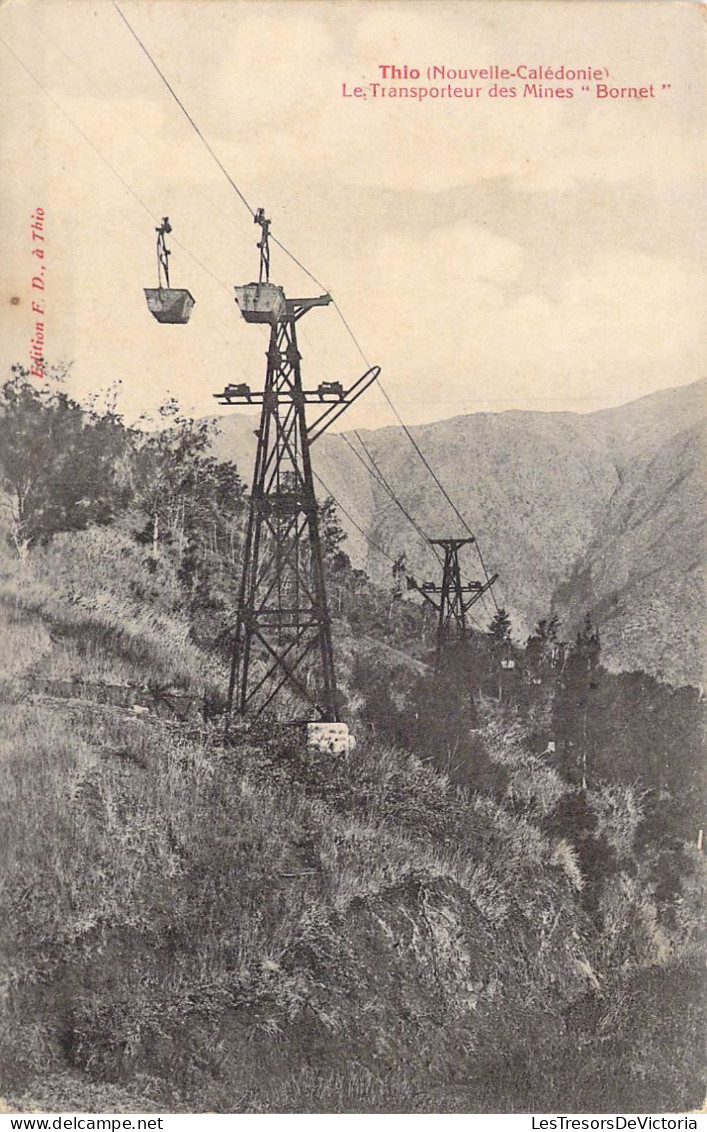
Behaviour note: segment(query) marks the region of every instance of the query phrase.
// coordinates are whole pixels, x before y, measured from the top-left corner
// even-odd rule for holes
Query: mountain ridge
[[[478,538],[487,569],[499,573],[498,599],[512,614],[515,635],[521,640],[554,607],[570,635],[586,609],[606,624],[604,658],[612,669],[643,668],[661,678],[680,683],[701,680],[704,591],[697,581],[695,564],[702,561],[703,532],[699,518],[704,500],[700,475],[706,380],[652,393],[617,407],[586,413],[514,410],[469,414],[413,427],[409,430],[447,492]],[[420,579],[438,576],[438,560],[384,489],[364,468],[369,459],[353,433],[324,436],[313,452],[318,491],[337,497],[351,560],[380,582],[390,580],[390,562],[369,544],[375,544],[392,559],[405,552],[408,571]],[[359,433],[378,468],[406,510],[429,537],[458,537],[467,534],[399,425]],[[235,460],[247,480],[255,449],[255,418],[238,415],[216,418],[220,433],[213,444],[216,456]],[[475,554],[465,552],[464,569],[473,577],[484,575]],[[656,557],[655,544],[664,528],[674,536]],[[666,586],[648,582],[653,558]],[[487,605],[476,626],[485,626],[491,609]],[[670,647],[661,644],[660,633],[669,631]],[[369,535],[368,543],[351,519]],[[617,577],[623,578],[617,602]]]

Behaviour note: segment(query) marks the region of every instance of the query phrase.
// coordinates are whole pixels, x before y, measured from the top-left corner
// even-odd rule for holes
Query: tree
[[[161,427],[137,440],[132,454],[131,469],[135,514],[139,524],[134,531],[135,538],[149,547],[149,560],[155,569],[161,557],[173,563],[182,594],[180,601],[188,608],[195,638],[211,643],[218,634],[218,620],[224,609],[234,606],[239,572],[245,508],[245,488],[235,464],[229,461],[219,461],[209,452],[216,426],[210,421],[197,421],[182,414],[175,399],[169,399],[159,410]]]
[[[319,507],[318,514],[319,530],[323,555],[330,563],[340,568],[350,563],[349,557],[341,549],[341,545],[348,537],[340,522],[337,506],[334,498],[329,495]]]
[[[559,618],[557,614],[553,614],[548,618],[539,620],[535,629],[526,641],[528,645],[532,642],[537,641],[543,644],[551,644],[557,641],[557,636],[560,623]]]
[[[199,455],[190,468],[184,470],[181,487],[181,528],[178,533],[179,579],[193,598],[200,593],[202,600],[212,601],[216,592],[214,586],[218,578],[222,579],[217,588],[230,591],[240,560],[242,521],[245,513],[244,486],[234,463],[226,461],[220,462],[210,456]]]
[[[590,615],[587,611],[584,618],[582,629],[577,633],[575,651],[577,656],[586,666],[588,671],[592,672],[599,663],[600,651],[600,637],[599,630],[593,626]]]
[[[526,663],[533,672],[540,676],[543,670],[560,667],[565,653],[565,645],[557,639],[560,623],[558,615],[553,613],[549,618],[539,620],[532,634],[528,637],[526,642],[525,657]]]
[[[82,407],[60,388],[65,373],[56,369],[49,371],[49,382],[41,386],[30,379],[29,371],[18,365],[12,367],[12,376],[0,388],[0,483],[5,494],[5,507],[10,519],[10,537],[19,555],[24,556],[31,545],[48,540],[59,531],[80,530],[94,524],[108,525],[127,504],[129,491],[124,474],[124,459],[128,445],[128,434],[119,417],[113,410],[102,412]]]
[[[157,560],[165,546],[175,545],[180,560],[188,540],[196,540],[216,554],[226,551],[232,559],[237,542],[231,521],[242,518],[244,487],[235,464],[228,461],[218,461],[209,453],[215,426],[210,421],[197,421],[181,414],[177,401],[172,398],[160,407],[161,428],[139,439],[135,446],[131,463],[131,479],[136,507],[144,520],[144,526],[135,533],[138,541],[150,543],[152,557]],[[228,546],[224,547],[225,529]]]
[[[568,653],[560,685],[555,698],[555,731],[569,758],[566,762],[572,774],[578,779],[583,789],[587,789],[589,769],[593,762],[592,756],[596,747],[597,723],[594,717],[596,693],[599,686],[600,635],[587,612],[581,629],[577,634],[575,643]]]
[[[505,608],[498,609],[488,627],[487,634],[494,642],[499,644],[510,641],[511,629],[511,620]]]
[[[397,597],[401,596],[403,591],[403,580],[405,577],[407,569],[407,555],[404,551],[397,556],[392,565],[391,570],[393,578],[393,585],[394,595]]]
[[[181,551],[185,533],[185,506],[188,488],[199,481],[197,466],[201,458],[205,458],[210,438],[210,425],[206,422],[199,423],[181,415],[177,402],[172,397],[159,408],[160,423],[156,430],[140,439],[136,445],[131,463],[131,478],[136,504],[145,519],[145,525],[137,534],[138,541],[150,543],[152,557],[156,562],[164,545],[176,541]]]

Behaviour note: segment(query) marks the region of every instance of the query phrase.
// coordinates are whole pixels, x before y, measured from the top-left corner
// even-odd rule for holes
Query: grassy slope
[[[198,692],[220,673],[189,644],[185,627],[159,607],[159,589],[146,605],[144,589],[153,583],[117,537],[91,532],[58,543],[21,573],[6,563],[0,608],[4,648],[0,708],[0,791],[6,816],[1,828],[3,943],[7,970],[0,1038],[2,1089],[12,1108],[232,1111],[584,1111],[677,1109],[700,1102],[696,1009],[699,987],[685,933],[666,942],[628,874],[615,893],[609,931],[598,932],[581,907],[582,880],[571,848],[484,796],[466,793],[413,757],[363,742],[348,759],[317,761],[280,746],[220,746],[216,735],[101,704],[28,695],[22,679],[29,671],[140,683],[155,676]]]

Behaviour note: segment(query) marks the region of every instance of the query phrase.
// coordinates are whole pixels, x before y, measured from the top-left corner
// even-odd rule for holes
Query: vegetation
[[[46,540],[59,531],[84,529],[90,525],[110,523],[125,502],[120,473],[120,460],[127,435],[118,418],[111,411],[101,414],[82,408],[61,389],[62,373],[54,371],[51,382],[41,388],[32,383],[26,370],[15,365],[11,378],[0,388],[0,485],[5,493],[4,503],[10,537],[19,555],[24,555],[30,546]]]
[[[434,629],[426,614],[401,596],[398,568],[387,589],[374,587],[348,560],[333,503],[323,504],[323,525],[343,691],[359,744],[347,758],[313,757],[272,731],[223,744],[220,722],[203,720],[203,694],[225,687],[225,638],[242,538],[245,490],[234,465],[216,465],[209,456],[208,430],[168,405],[160,433],[128,431],[112,412],[84,416],[62,392],[28,393],[17,371],[0,407],[2,484],[10,500],[0,561],[0,791],[6,816],[0,826],[3,986],[0,1014],[0,1088],[10,1108],[62,1110],[304,1112],[685,1111],[702,1103],[704,862],[697,841],[701,801],[698,692],[668,687],[642,674],[611,675],[602,669],[600,635],[589,622],[569,644],[553,616],[541,621],[524,648],[512,643],[506,612],[489,631],[446,651],[446,667],[435,676],[427,663]],[[194,711],[185,719],[103,701],[90,691],[100,685],[160,685],[194,697]],[[98,449],[107,455],[101,473],[64,487],[68,455],[80,464]],[[45,466],[33,467],[23,445],[35,444],[27,420],[37,420],[46,446],[64,438]],[[18,528],[13,493],[20,484],[31,504]],[[48,679],[75,690],[60,697]]]

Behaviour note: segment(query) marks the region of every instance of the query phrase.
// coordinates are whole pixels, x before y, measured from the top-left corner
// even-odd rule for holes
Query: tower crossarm
[[[339,382],[323,382],[317,389],[297,391],[290,389],[279,390],[277,396],[279,403],[293,403],[295,399],[304,404],[325,406],[324,410],[309,427],[307,437],[310,446],[329,428],[332,423],[370,387],[380,374],[380,366],[374,366],[356,380],[352,386],[345,391]],[[222,392],[212,395],[221,405],[263,405],[266,395],[264,390],[253,390],[246,384],[232,384],[226,386]]]
[[[328,405],[333,409],[340,407],[347,408],[375,379],[377,372],[365,386],[356,392],[354,397],[349,396],[359,383],[345,391],[337,392],[328,388],[312,390],[303,390],[297,400],[306,404]],[[264,390],[252,390],[249,386],[241,385],[239,386],[226,386],[222,392],[213,394],[214,398],[224,405],[253,404],[262,406],[265,396]],[[277,400],[281,403],[293,403],[295,399],[291,390],[279,390]],[[310,432],[320,421],[321,417],[310,427]],[[322,383],[328,385],[339,383]],[[379,367],[375,368],[379,373]]]
[[[407,576],[406,579],[407,588],[417,591],[438,613],[440,608],[439,604],[435,601],[432,595],[436,595],[441,594],[442,590],[440,586],[437,586],[430,582],[426,582],[420,585],[413,576]]]
[[[331,295],[327,293],[317,297],[295,298],[286,298],[286,309],[287,317],[296,320],[303,316],[309,310],[315,307],[325,306],[329,305],[332,301]]]
[[[475,582],[461,587],[462,592],[467,592],[472,591],[472,597],[467,601],[463,603],[464,612],[468,611],[493,585],[498,578],[498,574],[494,573],[485,583]]]
[[[314,400],[328,403],[327,407],[310,426],[308,432],[308,441],[310,446],[377,380],[381,371],[379,366],[373,366],[357,379],[349,389],[337,394],[334,399],[331,391],[320,386],[314,395],[309,392],[305,393],[305,401],[312,404]]]
[[[467,537],[450,539],[438,538],[432,538],[428,540],[432,546],[439,546],[445,549],[453,552],[465,545],[474,543],[477,540],[472,536]]]

